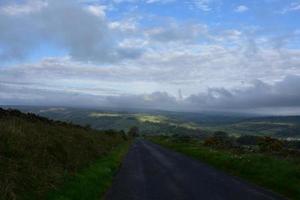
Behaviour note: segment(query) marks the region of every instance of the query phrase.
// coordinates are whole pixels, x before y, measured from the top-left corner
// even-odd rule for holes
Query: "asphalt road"
[[[283,199],[283,198],[261,188],[247,183],[235,177],[233,177],[217,170],[204,163],[195,160],[183,155],[164,148],[151,142],[139,139],[134,143],[125,159],[121,168],[115,179],[111,188],[106,195],[106,200],[241,200],[260,200]]]

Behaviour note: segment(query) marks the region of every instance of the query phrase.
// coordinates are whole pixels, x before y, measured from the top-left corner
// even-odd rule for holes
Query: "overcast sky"
[[[0,104],[21,105],[82,106],[96,107],[102,106],[152,108],[159,109],[193,111],[209,110],[277,114],[300,114],[300,20],[300,0],[115,0],[0,0]]]

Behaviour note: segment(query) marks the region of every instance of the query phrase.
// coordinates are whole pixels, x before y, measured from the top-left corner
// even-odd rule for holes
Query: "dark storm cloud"
[[[271,85],[258,80],[254,82],[252,86],[242,89],[229,90],[222,88],[211,88],[207,90],[207,92],[196,94],[198,95],[192,95],[183,100],[176,100],[175,97],[171,96],[166,93],[161,93],[159,92],[148,95],[122,96],[110,98],[110,102],[115,105],[128,105],[140,107],[144,107],[175,110],[196,111],[210,110],[221,111],[253,112],[257,112],[262,109],[273,109],[272,113],[276,115],[276,109],[286,108],[287,109],[300,107],[300,76],[288,76],[283,80]]]
[[[216,111],[257,112],[264,110],[264,113],[269,113],[276,114],[277,110],[284,114],[284,109],[291,111],[291,110],[300,108],[300,76],[289,76],[282,80],[272,85],[259,81],[255,81],[251,87],[232,91],[221,88],[210,88],[207,92],[196,95],[192,95],[184,99],[177,99],[173,96],[165,92],[155,92],[150,94],[130,95],[103,96],[84,93],[84,91],[78,92],[62,91],[43,89],[37,89],[24,86],[22,88],[11,85],[4,84],[0,84],[0,104],[5,104],[9,102],[11,104],[48,105],[55,105],[62,106],[66,105],[73,106],[109,106],[116,107],[139,108],[147,108],[168,110],[193,111],[213,110]]]
[[[199,95],[193,95],[186,99],[188,103],[195,106],[199,108],[222,109],[256,109],[261,108],[292,107],[296,107],[300,106],[300,76],[288,76],[283,80],[278,82],[273,85],[267,84],[263,82],[258,80],[254,82],[253,86],[243,89],[230,91],[225,89],[209,89],[207,93],[197,94]]]

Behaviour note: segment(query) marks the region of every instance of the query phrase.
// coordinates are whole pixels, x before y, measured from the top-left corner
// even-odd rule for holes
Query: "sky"
[[[286,115],[300,115],[300,19],[300,0],[115,0],[0,0],[0,105],[34,105],[61,106],[142,108],[197,112],[206,111],[222,111]]]

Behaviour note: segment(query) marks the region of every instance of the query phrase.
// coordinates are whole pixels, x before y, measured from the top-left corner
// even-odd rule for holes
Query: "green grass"
[[[97,161],[87,168],[81,171],[76,175],[68,180],[61,188],[54,191],[49,194],[49,200],[92,200],[101,199],[108,188],[110,187],[113,177],[116,173],[120,165],[124,155],[128,152],[129,142],[120,146],[115,149],[109,154],[103,158]]]
[[[238,176],[244,179],[259,185],[270,189],[292,199],[300,199],[300,164],[299,159],[281,159],[268,155],[256,153],[246,153],[242,154],[227,150],[218,150],[203,146],[203,145],[198,142],[175,142],[169,139],[157,138],[151,138],[152,141],[174,150],[203,161],[217,168],[227,172],[235,176]]]

